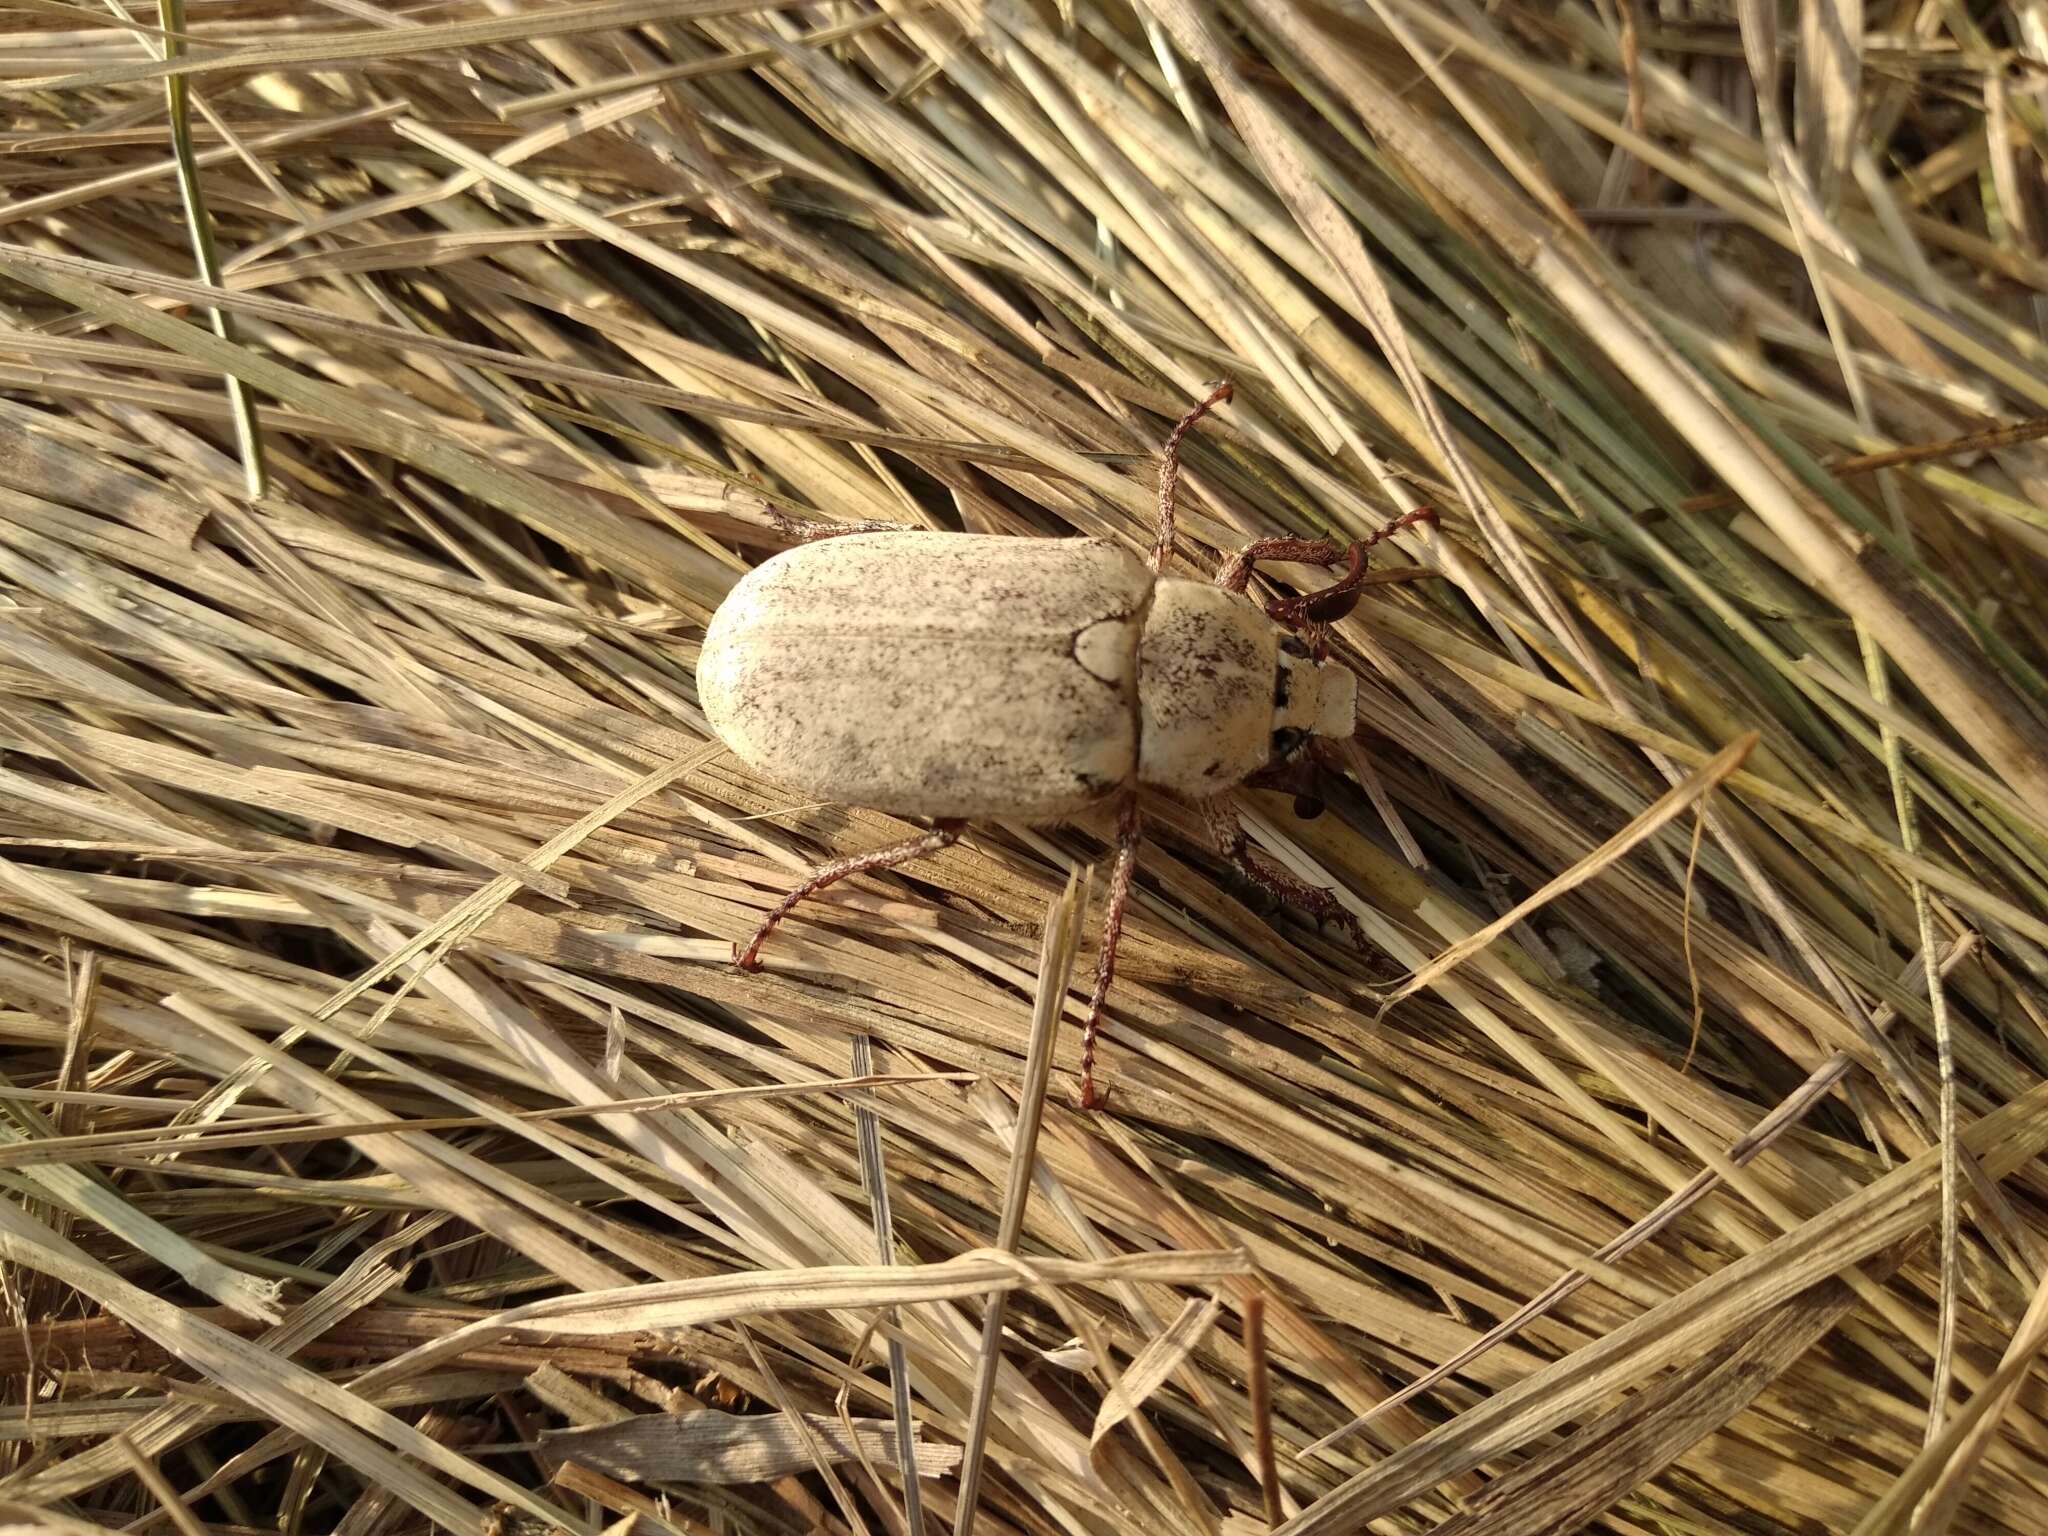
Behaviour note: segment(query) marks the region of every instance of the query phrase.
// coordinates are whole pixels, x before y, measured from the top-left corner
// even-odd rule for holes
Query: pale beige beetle
[[[1204,809],[1226,852],[1263,888],[1362,934],[1331,894],[1305,885],[1253,853],[1226,801],[1239,784],[1268,783],[1303,789],[1312,740],[1349,738],[1355,725],[1356,678],[1325,657],[1319,630],[1355,603],[1368,545],[1432,515],[1413,512],[1348,548],[1327,540],[1269,539],[1252,544],[1227,563],[1214,584],[1164,576],[1172,548],[1179,442],[1197,420],[1231,393],[1225,384],[1180,421],[1165,444],[1158,539],[1149,565],[1110,541],[825,528],[755,569],[732,589],[709,623],[697,671],[699,702],[718,737],[750,768],[809,797],[935,820],[935,830],[900,844],[822,866],[777,904],[736,958],[751,970],[770,931],[805,897],[851,874],[888,868],[952,844],[970,819],[993,818],[1048,825],[1111,802],[1119,804],[1119,849],[1081,1057],[1081,1103],[1096,1106],[1095,1044],[1135,865],[1139,786],[1180,795]],[[1333,587],[1261,610],[1244,593],[1258,559],[1350,566]]]

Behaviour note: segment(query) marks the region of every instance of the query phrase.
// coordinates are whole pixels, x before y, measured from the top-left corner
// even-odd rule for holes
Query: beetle
[[[758,566],[734,586],[708,623],[697,671],[698,701],[717,736],[752,771],[810,796],[933,821],[932,830],[900,843],[822,865],[778,902],[734,956],[741,969],[758,970],[763,941],[802,900],[850,875],[884,870],[949,847],[975,818],[1050,825],[1109,804],[1118,808],[1116,856],[1091,1002],[1082,1030],[1080,1103],[1091,1110],[1104,1102],[1094,1079],[1097,1040],[1132,882],[1140,831],[1138,789],[1166,791],[1196,804],[1224,853],[1262,889],[1364,936],[1331,892],[1306,885],[1253,851],[1227,799],[1240,784],[1295,788],[1298,812],[1315,815],[1316,743],[1352,736],[1357,679],[1329,657],[1323,628],[1351,611],[1366,580],[1366,550],[1395,532],[1435,518],[1428,507],[1398,517],[1364,541],[1263,538],[1232,556],[1212,583],[1169,576],[1182,439],[1232,391],[1225,382],[1180,419],[1163,446],[1157,535],[1149,564],[1108,539],[1007,537],[862,524],[803,528],[800,543]],[[1258,560],[1348,567],[1331,587],[1260,607],[1246,593]]]

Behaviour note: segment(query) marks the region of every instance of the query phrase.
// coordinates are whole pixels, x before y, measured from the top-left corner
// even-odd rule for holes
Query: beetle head
[[[1357,685],[1355,676],[1343,665],[1316,659],[1302,643],[1289,636],[1280,646],[1273,726],[1276,742],[1298,742],[1305,733],[1335,739],[1347,739],[1355,732]]]

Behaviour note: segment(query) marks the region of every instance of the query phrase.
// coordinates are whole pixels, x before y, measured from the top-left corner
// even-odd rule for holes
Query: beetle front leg
[[[1216,584],[1233,593],[1244,593],[1259,561],[1286,561],[1327,567],[1335,565],[1346,558],[1348,547],[1332,539],[1308,539],[1292,537],[1275,537],[1256,541],[1242,548],[1228,560],[1216,576]]]
[[[1290,629],[1314,630],[1348,616],[1367,580],[1365,564],[1368,549],[1403,529],[1438,519],[1434,508],[1422,507],[1394,519],[1366,538],[1345,546],[1332,539],[1271,538],[1256,541],[1237,552],[1219,571],[1216,584],[1233,593],[1245,593],[1257,562],[1268,560],[1285,561],[1331,567],[1343,562],[1349,565],[1345,575],[1329,587],[1266,605],[1269,616]]]
[[[1321,738],[1310,737],[1292,754],[1268,764],[1243,781],[1246,788],[1274,790],[1294,795],[1294,814],[1302,820],[1313,820],[1326,810],[1323,791],[1331,771],[1330,748]]]
[[[1111,880],[1094,986],[1082,1030],[1080,1108],[1093,1111],[1107,1104],[1107,1091],[1098,1092],[1093,1078],[1104,1004],[1114,976],[1116,956],[1132,886],[1141,828],[1137,797],[1130,794],[1120,812],[1118,827],[1118,853]]]
[[[1230,796],[1224,795],[1201,802],[1197,806],[1217,848],[1248,881],[1279,900],[1308,913],[1320,925],[1327,922],[1337,923],[1360,949],[1369,947],[1365,932],[1355,916],[1326,888],[1310,886],[1276,863],[1253,845],[1240,823]]]
[[[767,937],[795,907],[814,894],[851,875],[886,870],[942,850],[957,842],[967,824],[961,820],[937,820],[933,830],[902,842],[862,854],[836,860],[817,867],[802,883],[785,895],[761,923],[743,950],[736,946],[735,964],[743,971],[760,970],[759,950]]]

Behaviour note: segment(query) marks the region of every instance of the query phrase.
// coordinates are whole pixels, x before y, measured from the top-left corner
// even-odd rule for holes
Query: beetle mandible
[[[708,624],[697,671],[699,701],[718,738],[752,770],[812,797],[932,820],[934,829],[901,843],[823,865],[777,903],[735,957],[742,969],[758,969],[762,942],[803,899],[852,874],[884,870],[950,846],[977,817],[1051,825],[1107,803],[1118,807],[1118,847],[1081,1053],[1081,1106],[1102,1104],[1094,1079],[1097,1038],[1130,892],[1140,831],[1139,786],[1178,795],[1200,808],[1223,853],[1264,890],[1364,936],[1331,892],[1306,885],[1253,851],[1227,799],[1240,784],[1295,789],[1300,813],[1316,815],[1316,742],[1350,737],[1355,727],[1356,677],[1328,659],[1322,629],[1351,611],[1366,580],[1365,551],[1392,533],[1435,516],[1424,507],[1347,546],[1328,539],[1259,539],[1227,561],[1213,584],[1169,576],[1181,442],[1197,421],[1232,394],[1224,382],[1177,423],[1163,446],[1157,534],[1149,565],[1107,539],[1011,537],[860,525],[821,527],[736,583]],[[1259,608],[1245,593],[1257,560],[1348,566],[1333,586]]]

